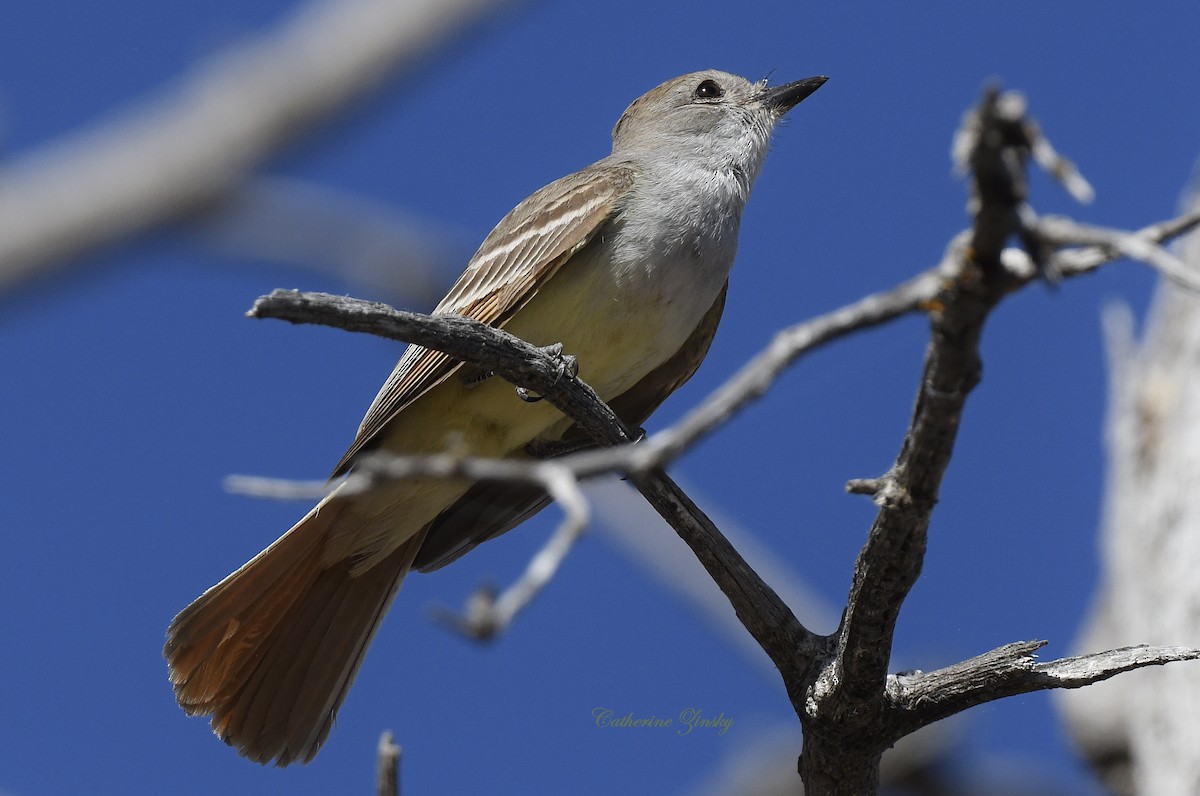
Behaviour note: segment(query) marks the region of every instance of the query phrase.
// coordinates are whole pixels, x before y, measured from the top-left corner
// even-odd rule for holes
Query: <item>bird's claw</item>
[[[542,353],[555,360],[556,374],[554,385],[569,373],[571,377],[577,376],[579,371],[578,359],[574,355],[563,354],[563,344],[559,342],[539,349]],[[516,393],[520,399],[528,403],[535,403],[544,399],[544,396],[535,394],[523,387],[516,387]]]
[[[544,396],[534,394],[524,387],[516,387],[516,393],[519,399],[527,403],[535,403],[544,399]]]

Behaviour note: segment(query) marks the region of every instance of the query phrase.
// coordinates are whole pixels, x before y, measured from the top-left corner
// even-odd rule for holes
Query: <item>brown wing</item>
[[[629,166],[598,164],[547,185],[516,206],[488,235],[450,292],[436,307],[433,313],[461,315],[501,328],[571,256],[584,247],[618,208],[635,177]],[[355,439],[333,473],[335,477],[348,470],[354,458],[371,444],[378,433],[406,406],[454,372],[462,363],[439,352],[412,344],[404,353],[363,419]]]
[[[425,540],[412,565],[421,572],[436,570],[452,562],[480,544],[512,529],[547,506],[551,498],[539,488],[508,483],[480,482],[475,484],[457,501],[438,516],[429,526]],[[611,407],[626,424],[641,426],[666,398],[693,375],[709,349],[721,317],[726,297],[727,285],[679,352],[610,403]],[[558,456],[569,450],[593,447],[594,442],[573,425],[563,436],[564,446],[554,446]],[[532,456],[538,455],[535,450],[527,452]]]

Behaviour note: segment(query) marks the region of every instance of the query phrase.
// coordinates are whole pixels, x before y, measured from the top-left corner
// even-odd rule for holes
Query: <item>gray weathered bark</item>
[[[1106,317],[1112,373],[1110,414],[1108,422],[1109,472],[1101,542],[1104,572],[1080,649],[1094,649],[1130,643],[1196,644],[1200,636],[1200,296],[1164,281],[1153,303],[1143,341],[1134,342],[1129,311],[1113,310]],[[1088,689],[1061,694],[1063,710],[1075,739],[1114,793],[1165,796],[1200,794],[1200,670],[1188,667],[1168,667],[1138,672]],[[1200,235],[1192,233],[1180,248],[1181,259],[1200,272]]]

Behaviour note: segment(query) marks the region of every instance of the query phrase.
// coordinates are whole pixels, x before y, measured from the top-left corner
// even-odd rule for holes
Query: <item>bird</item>
[[[710,347],[723,311],[742,213],[779,119],[828,80],[821,75],[773,87],[715,69],[669,79],[630,104],[613,129],[611,154],[538,190],[515,207],[492,230],[434,313],[470,317],[540,346],[559,345],[574,358],[579,374],[627,425],[638,428],[667,397],[693,375]],[[355,492],[336,487],[283,536],[187,606],[169,625],[164,652],[177,701],[187,714],[209,716],[215,734],[249,760],[280,766],[311,761],[325,741],[367,650],[408,571],[436,570],[524,521],[550,503],[549,495],[536,486],[411,477]],[[500,379],[431,349],[410,344],[377,395],[332,477],[343,477],[368,452],[420,455],[453,450],[475,456],[538,459],[589,446],[588,438],[548,402],[529,402]]]

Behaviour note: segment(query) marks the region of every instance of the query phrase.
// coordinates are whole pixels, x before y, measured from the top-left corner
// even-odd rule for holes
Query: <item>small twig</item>
[[[529,605],[552,579],[571,550],[586,529],[590,514],[590,508],[575,479],[569,471],[550,462],[522,463],[529,472],[529,480],[544,487],[564,511],[564,518],[550,539],[530,561],[523,575],[498,597],[490,585],[480,589],[469,599],[466,612],[460,617],[441,607],[435,607],[434,616],[443,624],[475,640],[490,640],[507,629],[520,611]]]
[[[337,489],[344,496],[376,489],[381,480],[395,480],[416,477],[461,478],[531,484],[542,487],[562,507],[564,518],[548,542],[531,560],[521,577],[499,596],[491,586],[482,587],[469,599],[466,611],[460,616],[437,605],[431,612],[440,623],[475,640],[490,640],[508,628],[520,612],[531,603],[550,581],[586,528],[590,518],[590,508],[572,471],[555,461],[533,461],[464,457],[448,454],[425,456],[406,456],[374,452],[363,457]],[[293,481],[234,475],[225,479],[226,489],[232,492],[276,499],[320,499],[332,490],[331,482]]]
[[[943,278],[935,268],[891,289],[873,294],[837,310],[778,332],[770,344],[676,424],[646,439],[631,453],[638,468],[663,466],[767,392],[783,372],[803,355],[830,342],[922,310],[925,303],[936,295]]]
[[[223,487],[228,493],[264,499],[285,501],[318,500],[326,496],[332,489],[331,481],[296,480],[236,474],[230,474],[223,479]]]
[[[382,733],[378,746],[377,755],[377,767],[376,796],[400,796],[401,791],[400,780],[400,766],[402,755],[402,748],[395,743],[393,734],[389,729]]]
[[[1032,135],[1031,147],[1032,155],[1039,166],[1053,178],[1077,201],[1082,204],[1090,204],[1095,199],[1095,190],[1072,162],[1059,154],[1034,122],[1036,133]]]
[[[1042,217],[1037,224],[1037,233],[1042,239],[1055,246],[1092,246],[1108,248],[1127,258],[1144,263],[1155,269],[1162,275],[1189,291],[1200,292],[1200,274],[1166,249],[1157,242],[1137,233],[1082,224],[1066,218],[1056,217]]]
[[[1135,669],[1188,660],[1200,660],[1200,649],[1180,646],[1164,646],[1137,645],[1107,651],[1066,658],[1035,665],[1035,674],[1040,676],[1043,688],[1079,688]]]
[[[375,452],[363,457],[350,475],[340,482],[339,491],[343,496],[375,489],[381,480],[394,480],[415,477],[462,478],[532,484],[543,487],[564,511],[564,518],[548,542],[530,562],[522,576],[498,597],[491,586],[481,587],[470,599],[462,617],[437,605],[433,610],[434,618],[444,625],[476,640],[490,640],[510,626],[519,612],[529,605],[550,581],[586,528],[590,518],[590,508],[572,472],[554,461],[529,461],[462,457],[449,454],[426,456],[406,456]],[[320,499],[332,490],[331,482],[303,482],[235,475],[225,478],[226,489],[232,492],[276,499]]]
[[[1064,279],[1087,274],[1102,266],[1126,255],[1112,245],[1089,245],[1076,248],[1067,248],[1050,255],[1051,265]],[[1159,246],[1188,232],[1200,225],[1200,207],[1184,213],[1174,218],[1145,227],[1136,231],[1119,233],[1134,239]],[[1001,254],[1001,261],[1005,269],[1014,281],[1014,289],[1037,277],[1037,269],[1026,251],[1015,248],[1005,248]],[[1193,269],[1188,268],[1189,279]]]
[[[886,484],[885,478],[862,478],[860,479],[851,479],[845,484],[846,493],[873,496],[878,494]]]
[[[1020,233],[1031,212],[1026,204],[1027,188],[1025,165],[1030,154],[1032,139],[1038,132],[1028,122],[1024,97],[1016,92],[1001,92],[997,85],[988,85],[979,104],[965,114],[952,146],[952,158],[958,172],[969,175],[968,211],[973,218],[970,257],[988,275],[999,270],[1001,252],[1010,236]],[[1042,266],[1042,258],[1036,246],[1026,246],[1035,263]],[[1043,274],[1052,280],[1057,276],[1043,269]]]

